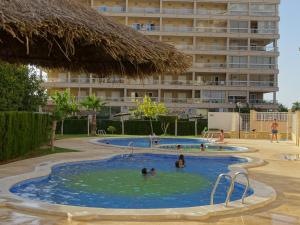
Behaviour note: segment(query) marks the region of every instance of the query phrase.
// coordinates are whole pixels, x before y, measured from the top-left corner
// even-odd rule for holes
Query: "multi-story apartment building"
[[[236,102],[247,102],[250,106],[264,110],[276,108],[276,93],[278,89],[278,72],[277,59],[279,54],[277,44],[279,37],[278,27],[279,19],[278,7],[281,0],[80,0],[84,3],[119,22],[133,28],[154,39],[169,43],[188,54],[192,55],[193,65],[185,74],[174,75],[164,74],[151,77],[145,80],[133,80],[116,75],[110,78],[100,78],[96,75],[90,74],[77,74],[65,72],[52,71],[48,72],[48,81],[44,84],[50,93],[56,90],[70,89],[72,94],[81,99],[88,95],[93,94],[103,98],[111,108],[113,112],[126,111],[131,107],[135,106],[135,100],[147,95],[158,101],[165,102],[168,108],[175,111],[184,111],[195,114],[205,111],[231,111],[236,108]],[[273,101],[265,101],[263,96],[268,93],[273,95]]]

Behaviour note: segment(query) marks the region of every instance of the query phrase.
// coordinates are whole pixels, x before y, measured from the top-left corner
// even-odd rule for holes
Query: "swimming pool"
[[[188,156],[185,158],[186,162],[186,167],[182,169],[175,168],[174,163],[177,159],[177,155],[147,154],[134,154],[132,155],[118,155],[108,159],[93,161],[85,161],[60,164],[53,167],[49,176],[36,178],[23,181],[13,186],[10,191],[15,194],[25,198],[49,202],[50,203],[79,206],[107,208],[124,208],[128,209],[157,208],[177,208],[207,205],[210,203],[210,194],[213,185],[216,179],[219,174],[228,172],[228,166],[234,164],[247,162],[245,159],[234,157],[204,157]],[[228,180],[223,180],[217,190],[215,197],[215,203],[221,203],[225,201],[227,189],[229,185]],[[241,198],[244,188],[242,184],[236,184],[231,200],[236,200]],[[155,168],[158,173],[154,176],[141,176],[140,169],[145,168]],[[248,195],[253,193],[252,189],[249,189]]]
[[[152,147],[161,149],[170,150],[176,150],[178,145],[180,145],[181,150],[185,151],[194,152],[200,152],[200,145],[204,143],[205,151],[211,152],[214,151],[247,151],[248,148],[223,145],[216,144],[212,143],[205,139],[189,138],[157,138],[152,140]],[[128,147],[128,146],[144,148],[150,148],[151,146],[150,137],[145,138],[108,138],[96,140],[96,143],[112,145],[123,147]]]
[[[145,137],[141,138],[108,138],[97,140],[98,143],[120,146],[126,147],[131,143],[133,147],[149,148],[151,145],[150,138],[148,137]],[[154,142],[157,141],[156,145],[157,144],[161,145],[174,144],[196,144],[207,143],[208,141],[203,139],[183,138],[155,138],[157,139],[152,139],[152,143],[155,144]]]

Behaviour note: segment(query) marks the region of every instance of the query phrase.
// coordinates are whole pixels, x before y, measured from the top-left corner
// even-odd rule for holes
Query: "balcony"
[[[248,68],[248,63],[228,63],[228,68],[240,68],[241,69]]]
[[[194,62],[194,67],[197,68],[201,68],[216,69],[224,69],[228,66],[226,66],[226,62],[214,63],[202,63],[196,62],[195,64]]]
[[[107,7],[109,6],[101,6],[97,7],[97,9],[98,11],[104,13],[102,12],[118,13],[124,13],[126,12],[125,7],[119,6]]]
[[[108,83],[115,84],[119,84],[124,83],[124,78],[113,78],[115,77],[107,78],[86,78],[70,77],[70,80],[66,79],[56,78],[48,78],[47,82],[50,83],[66,83],[83,84],[110,84]]]
[[[243,46],[231,45],[230,47],[229,45],[229,50],[236,51],[247,51],[248,50],[248,46]]]
[[[254,34],[277,34],[278,32],[278,30],[274,28],[251,28],[251,33]]]
[[[193,51],[227,51],[227,47],[228,46],[222,45],[196,45],[196,46],[189,44],[185,45],[181,44],[182,45],[175,45],[176,48],[180,50]],[[228,49],[232,51],[255,51],[272,53],[273,52],[277,52],[277,48],[270,46],[229,46]]]
[[[139,31],[153,32],[157,32],[160,31],[160,26],[156,26],[155,24],[132,24],[131,27],[136,30]]]
[[[272,17],[276,16],[276,12],[274,11],[252,11],[254,10],[250,11],[250,15],[253,16],[264,16],[262,17],[270,16],[274,16]]]
[[[197,51],[222,51],[227,50],[227,47],[226,46],[216,45],[195,45],[197,46],[191,45],[176,45],[174,46],[180,50],[184,50]]]
[[[249,68],[253,69],[268,70],[272,70],[277,69],[277,65],[273,64],[249,64]]]
[[[247,10],[229,10],[229,15],[236,16],[245,16],[249,15],[249,11]]]
[[[176,9],[168,8],[164,8],[162,12],[164,14],[168,14],[183,15],[189,15],[194,14],[194,10],[192,9],[187,8],[183,9]]]
[[[249,102],[249,104],[256,105],[275,105],[279,103],[276,101],[271,100],[255,99],[250,99]]]
[[[128,7],[128,12],[131,13],[149,14],[155,14],[160,13],[160,8],[146,8],[134,7],[130,7],[129,9]]]
[[[273,46],[252,46],[250,47],[251,51],[269,52],[277,52],[278,48],[277,48]]]
[[[273,81],[249,81],[249,85],[252,87],[275,87],[275,82]]]
[[[163,26],[162,29],[162,31],[167,32],[193,32],[194,30],[194,28],[193,27],[181,26]]]
[[[70,84],[87,84],[88,87],[95,84],[99,84],[99,86],[103,85],[112,84],[121,85],[119,84],[126,85],[165,85],[162,89],[167,88],[167,85],[182,86],[220,86],[243,87],[276,87],[276,83],[273,81],[257,81],[235,80],[221,80],[217,81],[213,80],[205,80],[203,77],[202,80],[161,80],[161,82],[158,80],[149,80],[133,81],[127,80],[126,83],[124,78],[114,79],[116,78],[91,78],[93,79],[85,78],[86,79],[78,78],[71,78],[70,81],[63,79],[53,78],[49,78],[46,84],[52,84],[50,83],[61,84],[65,84],[66,87]],[[119,88],[123,88],[123,86],[116,86]],[[50,85],[54,88],[56,86]],[[155,87],[158,89],[159,87]]]
[[[227,101],[223,98],[203,98],[202,101],[202,103],[209,103],[212,104],[210,103],[220,104],[224,103]]]
[[[197,15],[227,15],[227,10],[215,10],[201,9],[197,9],[196,12]]]
[[[191,100],[187,98],[162,98],[162,101],[166,103],[193,103],[189,101]]]
[[[230,80],[226,82],[228,86],[237,87],[244,87],[248,86],[248,81],[246,80]]]
[[[194,85],[194,82],[191,80],[163,80],[162,79],[161,84],[166,85]]]
[[[249,33],[249,29],[247,28],[232,27],[230,27],[229,30],[230,33]]]

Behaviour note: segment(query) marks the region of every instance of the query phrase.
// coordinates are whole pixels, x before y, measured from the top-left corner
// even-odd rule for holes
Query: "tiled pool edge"
[[[43,202],[25,199],[13,194],[9,190],[12,185],[24,180],[36,177],[48,175],[51,171],[51,167],[57,164],[68,162],[72,162],[86,160],[98,160],[94,158],[76,159],[70,159],[57,162],[46,162],[38,164],[34,171],[29,173],[4,178],[0,180],[0,207],[6,207],[35,213],[53,215],[71,218],[75,220],[92,220],[96,219],[107,220],[187,220],[203,220],[213,216],[218,216],[242,212],[261,207],[273,201],[276,197],[276,193],[273,188],[255,180],[250,179],[250,183],[255,193],[245,199],[245,204],[241,204],[241,200],[230,202],[229,207],[226,207],[222,204],[185,208],[159,209],[115,209],[93,208],[52,204]],[[230,165],[230,173],[241,171],[245,171],[245,168],[259,166],[265,163],[264,161],[252,158],[247,158],[251,162],[240,164]],[[109,158],[114,155],[119,155],[117,154],[113,154],[105,158]],[[245,183],[241,178],[238,182]],[[105,159],[102,156],[97,159]]]

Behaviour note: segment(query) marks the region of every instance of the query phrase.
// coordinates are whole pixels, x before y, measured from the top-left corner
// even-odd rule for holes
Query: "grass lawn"
[[[51,147],[47,147],[45,148],[40,148],[27,153],[24,155],[14,159],[6,161],[0,161],[0,165],[1,165],[17,161],[26,159],[38,157],[47,155],[52,154],[60,153],[71,152],[79,152],[76,150],[68,149],[56,147],[55,146],[53,151],[52,152]]]

